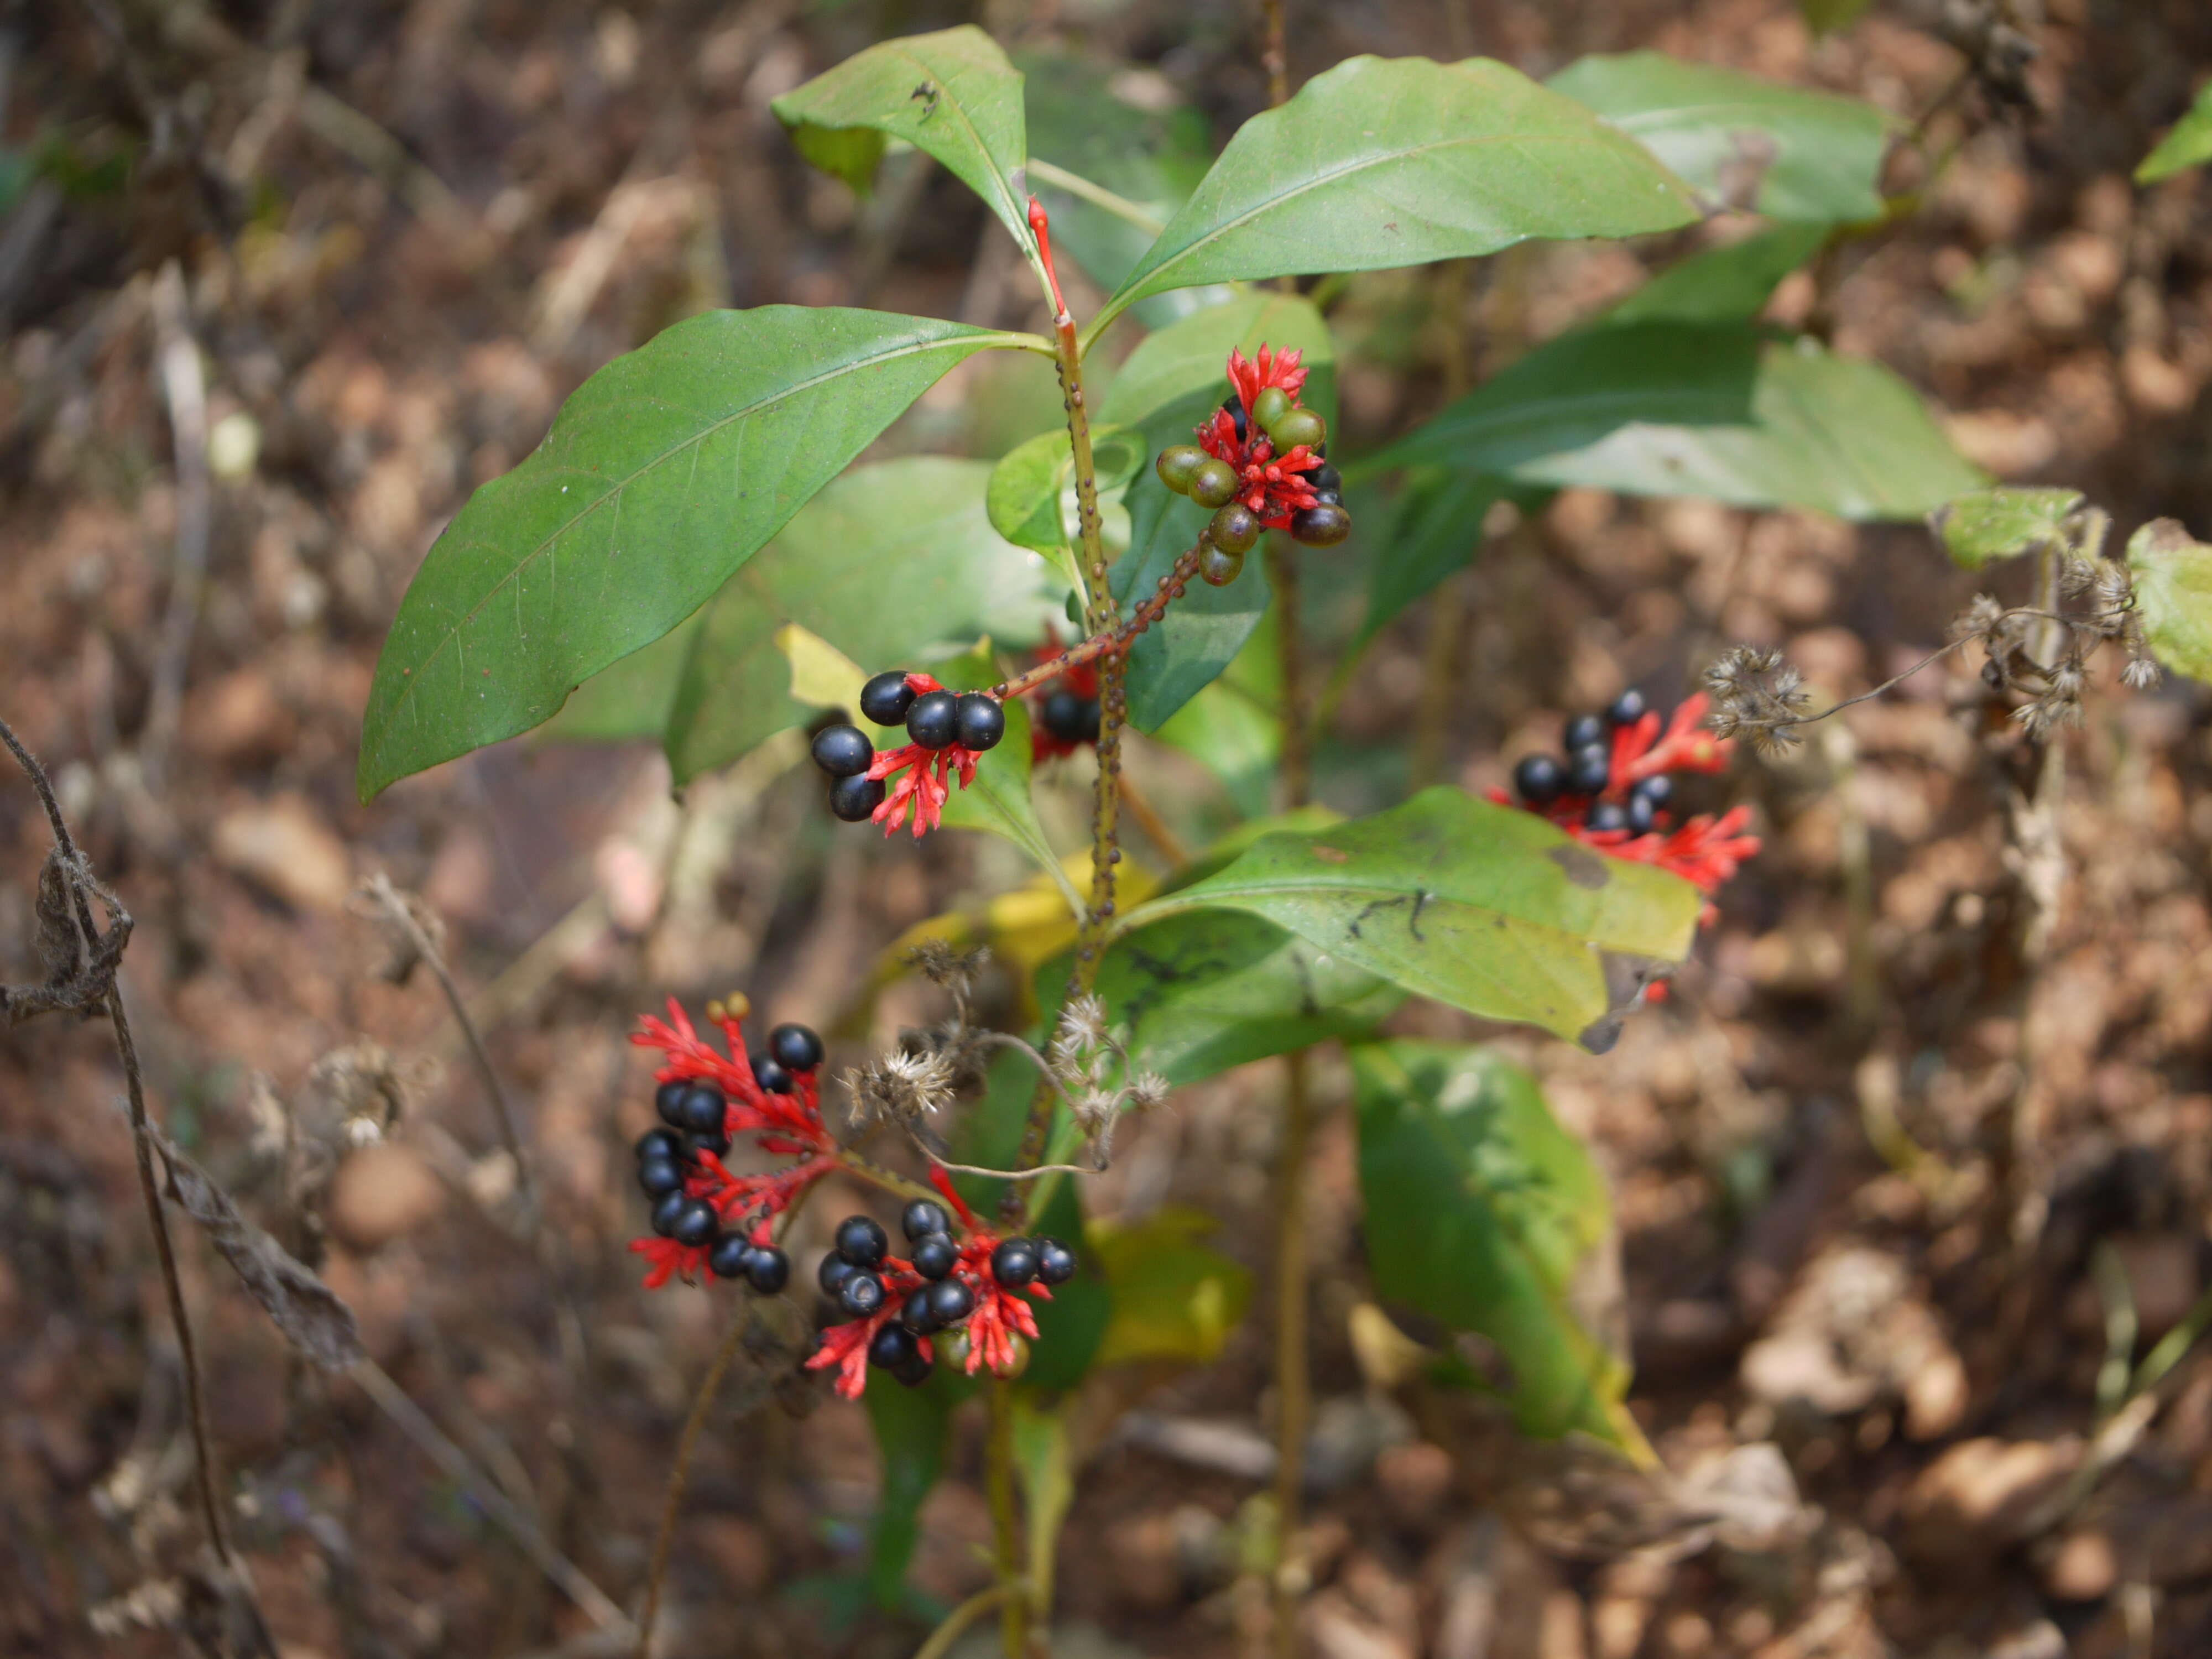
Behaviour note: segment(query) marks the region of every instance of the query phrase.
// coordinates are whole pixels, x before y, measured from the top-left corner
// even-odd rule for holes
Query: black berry
[[[687,1091],[683,1103],[683,1127],[692,1134],[709,1137],[721,1133],[726,1121],[726,1102],[720,1089],[707,1084],[695,1082]]]
[[[752,1246],[742,1234],[730,1233],[716,1240],[708,1255],[708,1268],[719,1278],[733,1279],[748,1277]]]
[[[1221,404],[1223,410],[1232,416],[1237,440],[1240,445],[1249,441],[1249,427],[1248,416],[1240,396],[1233,394]]]
[[[1551,804],[1565,791],[1568,781],[1566,769],[1556,757],[1539,752],[1527,757],[1516,765],[1513,775],[1516,792],[1525,804],[1540,807]]]
[[[884,1369],[896,1370],[908,1364],[919,1355],[916,1335],[898,1322],[886,1324],[878,1330],[869,1342],[868,1355],[870,1363]]]
[[[641,1136],[635,1145],[634,1150],[641,1164],[649,1158],[659,1157],[674,1159],[681,1158],[684,1144],[682,1138],[669,1128],[656,1128]]]
[[[887,794],[884,781],[860,774],[839,778],[832,784],[830,793],[830,805],[834,816],[844,822],[852,823],[868,820]]]
[[[902,1232],[909,1242],[917,1242],[933,1234],[945,1233],[950,1231],[950,1219],[943,1206],[925,1199],[913,1200],[905,1207],[902,1216]]]
[[[911,1245],[910,1259],[916,1272],[927,1279],[939,1280],[952,1272],[960,1259],[960,1248],[948,1233],[940,1232],[926,1236]]]
[[[1590,806],[1585,818],[1586,827],[1594,831],[1611,831],[1628,830],[1631,826],[1628,809],[1618,802],[1600,801]]]
[[[915,699],[907,714],[906,726],[910,739],[922,748],[937,751],[951,745],[959,735],[959,697],[951,692],[940,690],[924,694]]]
[[[680,1189],[663,1194],[655,1203],[651,1212],[650,1222],[652,1229],[657,1235],[665,1237],[672,1237],[678,1218],[686,1207],[689,1201]]]
[[[823,1294],[833,1300],[836,1298],[845,1281],[859,1270],[833,1252],[823,1259],[817,1270],[817,1284]]]
[[[872,762],[875,751],[872,740],[855,726],[840,724],[829,726],[814,736],[811,752],[815,763],[821,770],[833,777],[847,777],[866,772]]]
[[[747,1258],[746,1276],[753,1290],[763,1294],[775,1294],[781,1291],[788,1283],[790,1276],[790,1261],[784,1250],[773,1247],[754,1247]]]
[[[1099,732],[1100,712],[1098,702],[1068,690],[1051,692],[1044,701],[1041,719],[1048,733],[1067,743],[1096,742]]]
[[[1303,476],[1306,485],[1318,495],[1334,500],[1341,504],[1342,475],[1334,465],[1324,462],[1320,465],[1306,471]]]
[[[908,1295],[902,1304],[900,1314],[900,1322],[911,1331],[922,1335],[932,1334],[940,1328],[934,1321],[929,1307],[929,1291],[932,1287],[925,1285],[916,1289]]]
[[[1000,1285],[1009,1290],[1018,1289],[1032,1281],[1036,1277],[1039,1265],[1037,1250],[1034,1242],[1025,1238],[1013,1238],[1003,1241],[994,1251],[991,1261],[993,1276]]]
[[[1036,1240],[1038,1261],[1037,1277],[1047,1285],[1060,1285],[1073,1278],[1078,1269],[1078,1260],[1073,1249],[1060,1240],[1045,1237]]]
[[[776,1026],[769,1034],[769,1053],[777,1063],[791,1073],[811,1072],[820,1066],[825,1054],[822,1040],[811,1028],[792,1022]]]
[[[925,1382],[932,1373],[933,1364],[930,1357],[922,1353],[918,1346],[912,1358],[892,1370],[893,1377],[903,1386],[913,1388]]]
[[[1607,732],[1603,720],[1598,715],[1583,715],[1568,722],[1563,738],[1563,747],[1571,754],[1590,744],[1606,740]]]
[[[750,1056],[750,1061],[757,1085],[764,1091],[779,1094],[788,1094],[793,1092],[794,1084],[790,1073],[770,1054],[763,1053]]]
[[[675,1080],[661,1084],[656,1091],[655,1098],[656,1110],[662,1121],[672,1128],[680,1129],[683,1126],[682,1109],[684,1097],[691,1085],[688,1080]]]
[[[1611,746],[1601,740],[1573,750],[1569,763],[1569,788],[1571,793],[1581,795],[1596,795],[1607,787],[1611,774]]]
[[[874,1269],[884,1260],[888,1242],[884,1230],[869,1216],[854,1214],[839,1224],[835,1237],[835,1250],[841,1258],[857,1267]]]
[[[969,692],[958,698],[957,720],[958,745],[978,753],[994,748],[1004,736],[1006,723],[1005,711],[999,701],[981,692]]]
[[[1656,826],[1656,807],[1649,798],[1640,793],[1632,793],[1626,804],[1626,827],[1637,835],[1649,834]]]
[[[928,1286],[926,1292],[929,1298],[929,1314],[938,1329],[949,1328],[968,1317],[975,1307],[975,1296],[969,1285],[957,1279],[947,1279]]]
[[[674,1218],[670,1236],[680,1243],[690,1246],[704,1246],[714,1238],[718,1231],[718,1218],[712,1206],[702,1200],[693,1200],[686,1203]]]
[[[1662,772],[1645,777],[1633,786],[1631,797],[1646,799],[1654,809],[1664,806],[1671,799],[1674,790],[1672,777]]]
[[[1323,501],[1292,514],[1290,527],[1293,538],[1304,545],[1324,547],[1338,545],[1349,536],[1352,527],[1351,517],[1340,503]]]
[[[726,1129],[719,1128],[710,1133],[693,1133],[686,1136],[687,1158],[693,1160],[700,1151],[711,1151],[718,1157],[726,1153],[731,1146],[731,1138]]]
[[[888,671],[869,678],[860,692],[860,703],[864,716],[878,726],[892,726],[902,724],[916,695],[907,684],[904,671]]]
[[[841,1309],[850,1317],[863,1318],[872,1316],[881,1310],[886,1298],[886,1291],[882,1279],[872,1272],[856,1269],[840,1285],[836,1299]]]
[[[1607,709],[1605,718],[1607,723],[1615,729],[1632,726],[1646,713],[1647,703],[1641,693],[1632,688],[1623,692]]]
[[[657,1157],[642,1160],[638,1166],[638,1182],[642,1191],[650,1197],[658,1198],[665,1194],[681,1190],[685,1178],[681,1168],[672,1158]]]

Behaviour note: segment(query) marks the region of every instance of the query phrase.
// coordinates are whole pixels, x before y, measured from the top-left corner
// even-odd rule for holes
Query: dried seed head
[[[1706,671],[1704,681],[1714,703],[1707,725],[1722,738],[1744,738],[1759,754],[1777,755],[1802,740],[1792,728],[1801,720],[1809,697],[1802,688],[1802,675],[1776,650],[1741,645],[1729,650]]]

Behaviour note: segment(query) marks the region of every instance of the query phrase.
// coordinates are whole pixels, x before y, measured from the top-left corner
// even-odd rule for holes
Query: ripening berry
[[[1324,547],[1338,545],[1349,537],[1352,520],[1341,505],[1325,501],[1292,514],[1290,528],[1294,538],[1304,545]]]
[[[1155,461],[1156,473],[1166,486],[1177,494],[1188,495],[1194,473],[1209,458],[1203,449],[1194,445],[1177,445],[1164,449]]]
[[[1037,1278],[1048,1285],[1059,1285],[1073,1278],[1078,1269],[1078,1259],[1071,1248],[1061,1241],[1048,1237],[1041,1237],[1036,1241],[1038,1261]]]
[[[726,1103],[721,1091],[708,1083],[695,1082],[687,1091],[683,1102],[683,1127],[692,1134],[710,1137],[720,1133],[726,1123]]]
[[[788,1023],[776,1026],[769,1034],[769,1054],[789,1073],[811,1072],[821,1065],[825,1054],[820,1036],[802,1024]]]
[[[846,1279],[860,1270],[832,1251],[823,1257],[817,1268],[817,1284],[823,1295],[833,1301],[836,1299]]]
[[[1277,424],[1294,408],[1289,394],[1279,386],[1266,386],[1257,393],[1251,412],[1252,419],[1273,439]],[[1277,442],[1278,449],[1288,447]]]
[[[1194,471],[1189,492],[1191,498],[1203,507],[1218,508],[1231,500],[1237,493],[1240,481],[1236,469],[1218,459],[1210,457]]]
[[[939,1329],[948,1328],[963,1321],[974,1310],[975,1294],[967,1284],[958,1279],[945,1279],[927,1287],[930,1316]]]
[[[932,1200],[919,1199],[909,1202],[902,1213],[902,1232],[909,1242],[918,1242],[933,1234],[949,1233],[950,1219],[943,1206]]]
[[[929,1309],[929,1285],[923,1285],[912,1291],[902,1303],[899,1316],[900,1324],[920,1335],[932,1334],[940,1328],[934,1322]]]
[[[1607,732],[1601,717],[1595,715],[1577,716],[1568,723],[1563,737],[1563,748],[1570,754],[1592,744],[1606,741]]]
[[[1263,527],[1257,516],[1241,501],[1230,501],[1218,510],[1208,527],[1213,545],[1225,552],[1240,555],[1249,551],[1259,540]]]
[[[836,1229],[834,1249],[841,1258],[856,1267],[873,1269],[882,1265],[889,1243],[884,1229],[870,1217],[858,1214],[848,1217]]]
[[[878,726],[892,726],[902,724],[916,695],[906,683],[905,671],[887,671],[872,677],[864,685],[859,700],[863,715]]]
[[[1566,769],[1557,757],[1542,752],[1526,757],[1516,766],[1513,776],[1516,792],[1524,804],[1539,808],[1550,804],[1564,793],[1568,781]]]
[[[1100,708],[1097,701],[1065,690],[1050,693],[1044,701],[1040,718],[1046,732],[1066,743],[1096,742],[1100,730]]]
[[[915,1334],[897,1322],[885,1324],[875,1333],[868,1346],[868,1358],[871,1364],[884,1369],[895,1370],[910,1363],[919,1353]]]
[[[683,1126],[682,1109],[684,1097],[690,1086],[690,1079],[681,1079],[663,1083],[657,1088],[655,1097],[656,1110],[662,1121],[673,1129],[681,1129]]]
[[[678,1243],[689,1246],[704,1246],[714,1239],[719,1229],[719,1220],[714,1207],[702,1200],[687,1202],[675,1218],[669,1235]]]
[[[1603,792],[1610,781],[1611,763],[1610,745],[1601,741],[1590,744],[1572,752],[1569,761],[1570,787],[1571,793],[1582,795],[1595,795]]]
[[[650,1198],[657,1199],[665,1194],[682,1190],[684,1179],[683,1170],[672,1158],[657,1157],[642,1160],[638,1166],[637,1178],[640,1188]]]
[[[985,752],[996,746],[1004,735],[1006,723],[1005,711],[999,701],[980,691],[964,694],[958,698],[957,727],[958,745],[974,752]]]
[[[1327,437],[1327,425],[1321,415],[1309,409],[1298,408],[1287,412],[1270,430],[1269,435],[1279,451],[1285,453],[1302,445],[1310,447],[1320,445]]]
[[[1010,1290],[1018,1289],[1029,1284],[1036,1277],[1039,1265],[1037,1250],[1034,1243],[1026,1237],[1004,1240],[994,1251],[991,1259],[991,1267],[994,1278],[1002,1287]]]
[[[1605,720],[1609,726],[1617,729],[1634,725],[1646,711],[1646,702],[1640,692],[1632,687],[1621,694],[1606,710]]]
[[[815,735],[810,750],[817,768],[832,777],[842,778],[866,772],[875,756],[872,741],[855,726],[842,724],[825,727]]]
[[[714,1242],[708,1256],[708,1267],[714,1275],[721,1279],[735,1279],[747,1277],[752,1247],[742,1234],[732,1233],[724,1235]]]
[[[849,1317],[864,1319],[882,1310],[887,1293],[882,1279],[872,1272],[857,1268],[839,1285],[836,1298],[839,1306]]]
[[[642,1135],[635,1145],[634,1150],[641,1164],[647,1159],[658,1157],[673,1159],[680,1158],[684,1145],[682,1138],[670,1128],[655,1128]]]
[[[750,1055],[750,1062],[757,1086],[765,1091],[776,1094],[792,1094],[796,1086],[789,1073],[770,1054],[763,1053]]]
[[[650,1224],[653,1232],[664,1237],[672,1237],[676,1223],[689,1201],[683,1192],[679,1189],[663,1194],[655,1203],[650,1214]]]
[[[911,1247],[909,1258],[915,1271],[927,1279],[942,1279],[957,1266],[960,1255],[959,1246],[948,1232],[937,1232],[915,1242]]]
[[[787,1255],[782,1249],[771,1246],[757,1246],[750,1250],[746,1265],[746,1277],[753,1290],[761,1294],[777,1294],[785,1288],[790,1279],[790,1262]]]
[[[1668,774],[1661,773],[1644,777],[1633,786],[1632,799],[1640,798],[1647,800],[1654,810],[1665,806],[1672,797],[1674,787],[1672,778]]]
[[[1598,801],[1590,807],[1585,817],[1585,827],[1595,831],[1613,831],[1626,830],[1631,827],[1628,810],[1620,803],[1609,801]]]
[[[1199,574],[1206,583],[1218,587],[1225,586],[1236,580],[1243,568],[1244,557],[1243,554],[1228,551],[1209,542],[1202,550],[1199,566]]]
[[[926,750],[938,750],[953,745],[958,736],[960,697],[952,693],[943,690],[926,693],[916,698],[907,714],[906,726],[910,740]]]
[[[1249,441],[1249,424],[1247,412],[1239,395],[1233,394],[1224,401],[1220,408],[1232,416],[1237,441],[1241,445]]]
[[[862,774],[837,778],[830,789],[830,805],[834,816],[845,823],[866,821],[885,798],[886,787],[882,780],[872,780]]]

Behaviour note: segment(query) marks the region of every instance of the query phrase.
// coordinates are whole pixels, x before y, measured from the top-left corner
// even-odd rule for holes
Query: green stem
[[[1133,202],[1085,178],[1032,155],[1027,164],[1030,178],[1087,202],[1157,237],[1164,229],[1166,222]]]
[[[1023,1577],[1020,1534],[1014,1486],[1012,1384],[1005,1380],[993,1380],[987,1390],[989,1420],[987,1454],[987,1489],[994,1529],[994,1553],[1004,1601],[1001,1607],[1001,1640],[1006,1659],[1025,1659],[1028,1639],[1029,1597],[1021,1592]]]
[[[917,1651],[913,1659],[943,1659],[963,1634],[1009,1596],[1010,1589],[1006,1583],[995,1583],[976,1593],[952,1610]]]

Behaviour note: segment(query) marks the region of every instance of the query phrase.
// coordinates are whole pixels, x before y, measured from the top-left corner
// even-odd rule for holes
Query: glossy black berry
[[[872,1269],[881,1266],[889,1243],[884,1230],[871,1218],[865,1215],[850,1216],[839,1224],[835,1237],[835,1250],[841,1258],[858,1267]]]
[[[1639,691],[1631,688],[1621,694],[1606,710],[1605,719],[1608,725],[1616,729],[1632,726],[1642,718],[1647,708],[1646,701]]]
[[[939,1328],[933,1321],[929,1308],[929,1286],[925,1285],[917,1288],[908,1296],[902,1305],[899,1316],[900,1322],[908,1329],[921,1335],[933,1334]]]
[[[897,1322],[884,1325],[870,1340],[867,1356],[871,1364],[884,1369],[896,1370],[918,1356],[918,1343],[915,1334]]]
[[[720,1133],[726,1122],[726,1102],[720,1090],[705,1083],[694,1083],[687,1091],[683,1102],[683,1127],[690,1133],[709,1137]]]
[[[748,1255],[745,1270],[747,1279],[755,1291],[762,1294],[777,1294],[786,1287],[790,1279],[790,1261],[784,1250],[773,1247],[754,1247]]]
[[[851,1318],[863,1318],[872,1316],[883,1308],[887,1294],[883,1280],[873,1273],[857,1268],[840,1285],[836,1297],[839,1307]]]
[[[637,1177],[640,1188],[648,1196],[656,1199],[668,1193],[680,1191],[685,1179],[682,1169],[672,1158],[657,1157],[643,1160],[639,1164]]]
[[[1582,795],[1593,795],[1601,793],[1609,783],[1611,772],[1611,750],[1609,744],[1601,741],[1588,744],[1571,752],[1569,763],[1569,788],[1571,793]]]
[[[1643,794],[1632,793],[1626,802],[1625,811],[1627,828],[1638,836],[1648,833],[1656,828],[1656,807],[1650,799]]]
[[[708,1255],[708,1267],[714,1275],[721,1279],[734,1279],[748,1277],[752,1246],[742,1234],[732,1233],[724,1235],[715,1241]]]
[[[1060,1240],[1042,1237],[1036,1241],[1038,1263],[1037,1278],[1047,1285],[1059,1285],[1073,1278],[1078,1269],[1078,1260],[1073,1249]]]
[[[917,696],[907,684],[904,671],[886,671],[870,678],[864,685],[859,700],[863,715],[878,726],[892,726],[902,724]]]
[[[656,1091],[655,1100],[656,1110],[662,1121],[672,1128],[679,1129],[683,1127],[682,1109],[684,1098],[691,1085],[688,1080],[676,1080],[661,1084]]]
[[[1643,798],[1655,809],[1665,806],[1671,799],[1674,792],[1673,780],[1668,774],[1661,773],[1644,777],[1634,785],[1632,793],[1632,799]]]
[[[1565,792],[1568,780],[1567,769],[1557,757],[1540,752],[1528,756],[1516,764],[1513,775],[1515,789],[1521,800],[1528,805],[1541,807],[1556,800]]]
[[[891,1376],[903,1386],[910,1388],[918,1386],[926,1382],[933,1370],[933,1362],[930,1357],[922,1353],[918,1346],[912,1358],[892,1369]]]
[[[680,1243],[690,1246],[704,1246],[715,1237],[719,1228],[718,1218],[712,1206],[702,1200],[694,1200],[685,1204],[674,1219],[670,1236]]]
[[[817,1269],[817,1285],[826,1297],[836,1300],[845,1281],[859,1270],[833,1252],[823,1259]]]
[[[1320,547],[1337,546],[1349,537],[1352,520],[1340,503],[1323,501],[1292,514],[1290,526],[1291,536],[1302,544]]]
[[[1318,495],[1341,502],[1342,478],[1340,472],[1332,465],[1324,462],[1319,466],[1308,470],[1303,476],[1307,486]]]
[[[1600,801],[1591,805],[1585,817],[1586,827],[1594,831],[1612,831],[1626,830],[1631,827],[1628,810],[1619,802]]]
[[[1240,445],[1249,441],[1249,425],[1248,416],[1240,395],[1232,394],[1220,407],[1231,415],[1234,422],[1236,437]]]
[[[833,725],[823,729],[813,738],[811,752],[815,763],[824,774],[841,778],[865,773],[872,763],[875,752],[872,740],[854,725]]]
[[[903,1236],[910,1242],[917,1242],[933,1234],[949,1232],[951,1224],[949,1216],[942,1206],[930,1200],[920,1199],[909,1202],[902,1213],[901,1224]]]
[[[991,1264],[993,1276],[1000,1285],[1010,1290],[1022,1288],[1037,1277],[1038,1255],[1035,1243],[1026,1238],[1012,1238],[1003,1241],[993,1252]]]
[[[957,1279],[948,1279],[927,1286],[925,1291],[929,1299],[929,1314],[937,1329],[949,1328],[967,1318],[975,1307],[975,1296],[969,1285]]]
[[[663,1194],[655,1203],[651,1212],[650,1223],[652,1229],[657,1235],[665,1237],[672,1237],[677,1220],[690,1202],[680,1189]]]
[[[935,750],[949,747],[958,738],[960,697],[951,692],[940,690],[923,694],[915,699],[907,714],[906,727],[909,738],[922,748]]]
[[[822,1040],[815,1031],[801,1024],[787,1023],[775,1027],[769,1034],[769,1054],[788,1073],[811,1072],[820,1066],[825,1054]]]
[[[1051,736],[1067,743],[1096,742],[1100,727],[1100,710],[1098,702],[1066,690],[1051,692],[1044,701],[1040,719],[1045,729]]]
[[[839,778],[830,787],[829,799],[832,814],[842,821],[850,823],[867,821],[886,796],[884,781],[860,774]]]
[[[981,692],[969,692],[959,696],[957,709],[957,738],[960,747],[981,753],[996,746],[1004,735],[1006,723],[1004,708],[997,700]]]
[[[680,1160],[684,1147],[683,1138],[670,1128],[655,1128],[641,1136],[633,1148],[640,1163],[656,1157]]]
[[[927,1279],[941,1279],[954,1270],[960,1258],[959,1246],[948,1233],[939,1232],[926,1236],[911,1246],[910,1258],[915,1271]]]
[[[788,1071],[770,1054],[763,1053],[750,1056],[750,1060],[757,1085],[764,1091],[779,1094],[789,1094],[793,1091],[794,1083]]]
[[[710,1151],[719,1157],[726,1153],[732,1146],[731,1138],[726,1129],[719,1128],[709,1133],[691,1133],[685,1137],[687,1160],[695,1160],[701,1151]]]

